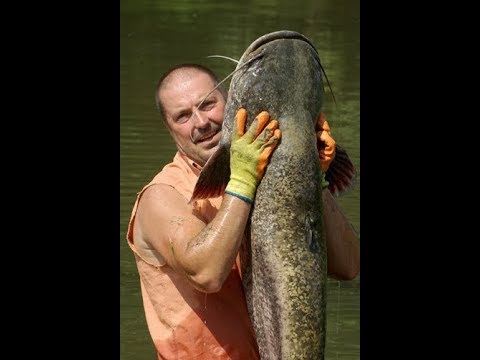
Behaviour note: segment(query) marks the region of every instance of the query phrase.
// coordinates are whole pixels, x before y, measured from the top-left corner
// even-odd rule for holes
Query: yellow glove
[[[257,186],[262,178],[270,157],[272,153],[277,146],[281,137],[281,132],[278,128],[278,120],[272,120],[269,122],[270,117],[268,112],[264,111],[257,115],[257,116],[245,134],[245,126],[248,112],[242,108],[238,110],[235,118],[236,124],[236,130],[233,131],[230,151],[230,164],[231,176],[226,188],[225,193],[235,196],[253,205],[253,203]]]
[[[323,113],[321,111],[315,127],[316,132],[318,141],[317,143],[317,147],[319,151],[319,155],[322,171],[325,174],[330,164],[333,160],[335,156],[336,147],[335,140],[331,137],[329,125]]]

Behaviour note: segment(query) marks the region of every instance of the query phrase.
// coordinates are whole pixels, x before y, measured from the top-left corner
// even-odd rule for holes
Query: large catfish
[[[279,31],[261,36],[247,48],[240,60],[231,81],[225,112],[222,134],[218,149],[205,165],[199,177],[192,199],[221,195],[230,177],[229,158],[231,135],[235,128],[234,117],[240,107],[248,110],[247,128],[256,115],[264,110],[269,112],[271,119],[277,119],[282,133],[281,141],[271,157],[268,167],[257,189],[250,225],[247,229],[250,241],[242,246],[241,256],[244,288],[248,307],[262,359],[300,359],[317,360],[324,359],[326,327],[326,304],[327,258],[322,216],[322,171],[320,166],[315,127],[324,99],[324,74],[317,51],[306,37],[294,31]],[[341,192],[351,185],[355,170],[344,150],[338,146],[337,155],[325,177],[330,181],[330,189],[335,193]]]

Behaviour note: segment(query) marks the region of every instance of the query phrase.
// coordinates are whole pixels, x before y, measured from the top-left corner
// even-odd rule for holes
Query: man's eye
[[[201,107],[201,110],[205,111],[210,110],[215,106],[215,102],[211,101],[209,102],[204,102]]]
[[[185,113],[178,115],[175,121],[177,123],[184,123],[188,121],[190,117],[190,114],[186,113]]]

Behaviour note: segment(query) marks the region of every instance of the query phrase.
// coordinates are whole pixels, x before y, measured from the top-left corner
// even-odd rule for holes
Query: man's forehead
[[[189,107],[193,105],[199,105],[200,102],[204,100],[206,96],[218,98],[221,94],[219,90],[212,91],[215,87],[213,80],[206,74],[196,71],[195,74],[190,74],[183,72],[170,81],[161,91],[161,96],[167,112],[181,110],[185,107]]]
[[[168,86],[175,86],[175,85],[192,81],[192,79],[197,79],[203,83],[210,85],[213,87],[214,81],[208,74],[203,72],[196,69],[187,68],[185,69],[179,69],[174,72],[168,77],[165,85]]]
[[[208,75],[197,71],[191,73],[183,72],[178,74],[173,77],[166,83],[159,92],[164,94],[169,93],[175,94],[175,96],[181,96],[190,97],[191,95],[198,96],[205,96],[215,87],[214,82]]]

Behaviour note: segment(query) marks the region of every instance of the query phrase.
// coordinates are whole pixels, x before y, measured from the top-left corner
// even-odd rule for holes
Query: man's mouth
[[[195,144],[203,142],[206,142],[212,139],[218,132],[217,130],[216,132],[214,132],[204,135],[203,136],[199,138],[194,141]]]

